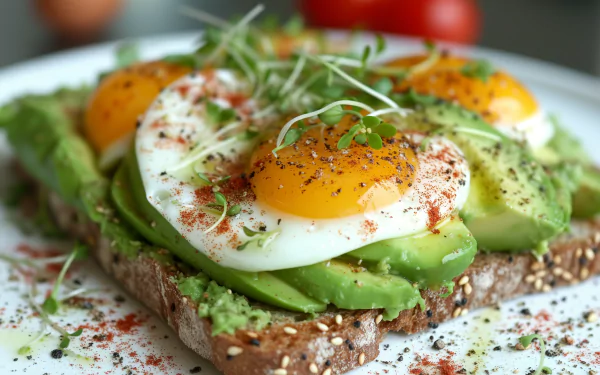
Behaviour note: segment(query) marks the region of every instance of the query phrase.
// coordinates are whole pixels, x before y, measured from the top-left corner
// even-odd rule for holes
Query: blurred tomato
[[[300,10],[309,24],[320,27],[339,28],[348,28],[359,27],[367,29],[375,29],[380,21],[381,10],[389,6],[390,0],[300,0],[299,4]]]
[[[475,0],[391,0],[389,10],[379,30],[390,32],[423,37],[429,39],[436,39],[468,44],[476,42],[480,31],[480,12]]]
[[[322,27],[343,28],[363,27],[370,30],[381,31],[461,43],[472,43],[476,41],[479,35],[481,14],[475,0],[300,0],[300,10],[311,25]]]

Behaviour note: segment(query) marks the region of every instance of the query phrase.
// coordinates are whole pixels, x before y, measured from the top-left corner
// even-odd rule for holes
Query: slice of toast
[[[473,264],[461,275],[457,277],[455,290],[448,297],[441,297],[440,292],[422,291],[428,310],[422,311],[419,307],[404,311],[393,321],[381,321],[381,310],[334,310],[321,314],[314,320],[297,322],[284,319],[261,331],[238,330],[234,335],[225,334],[211,335],[211,321],[199,317],[194,303],[183,296],[171,278],[179,272],[176,268],[165,266],[142,254],[132,260],[111,250],[109,241],[101,236],[97,225],[73,220],[75,210],[64,203],[58,195],[52,194],[49,200],[50,209],[58,225],[72,236],[90,243],[95,257],[103,269],[119,281],[127,291],[156,313],[172,327],[184,343],[227,375],[341,374],[375,359],[379,353],[379,345],[387,331],[402,331],[410,334],[436,327],[440,323],[480,307],[493,305],[524,294],[548,291],[555,287],[574,284],[600,272],[600,254],[597,254],[600,243],[600,220],[572,223],[570,234],[565,234],[551,243],[551,251],[539,262],[530,254],[478,254]],[[455,301],[461,301],[459,308]]]

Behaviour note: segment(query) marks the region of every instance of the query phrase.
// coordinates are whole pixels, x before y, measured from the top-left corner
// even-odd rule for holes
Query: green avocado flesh
[[[249,297],[266,303],[293,311],[308,312],[317,312],[322,311],[326,308],[326,304],[310,298],[268,272],[251,273],[225,268],[212,261],[194,248],[152,207],[145,197],[145,193],[134,156],[132,151],[126,161],[122,163],[113,180],[112,189],[112,195],[119,211],[134,228],[150,242],[168,249],[188,264],[203,271],[214,280]]]
[[[385,308],[386,312],[384,318],[393,319],[398,316],[400,311],[414,307],[422,301],[418,288],[414,287],[408,280],[392,275],[377,275],[363,270],[360,266],[340,260],[335,259],[308,266],[278,271],[273,271],[274,274],[320,301],[351,309],[362,309]]]
[[[589,166],[584,167],[579,181],[579,186],[573,196],[573,216],[580,218],[590,218],[596,216],[600,211],[600,171],[594,167]]]
[[[417,284],[422,288],[428,288],[437,289],[445,283],[462,273],[472,262],[477,251],[477,242],[459,217],[453,217],[436,228],[440,233],[424,232],[424,234],[386,240],[365,246],[345,255],[357,261],[361,260],[361,265],[375,272],[379,270],[387,271],[391,274],[400,276]]]
[[[551,178],[535,160],[528,149],[507,138],[475,115],[455,105],[445,103],[429,106],[418,112],[408,120],[407,127],[438,132],[453,141],[463,152],[469,164],[471,176],[471,185],[468,199],[460,214],[465,224],[473,234],[480,248],[490,251],[518,251],[535,248],[568,228],[570,208],[570,202],[559,198],[565,195],[552,182]]]

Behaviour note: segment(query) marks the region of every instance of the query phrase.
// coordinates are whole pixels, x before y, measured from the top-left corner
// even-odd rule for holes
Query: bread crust
[[[143,255],[130,259],[112,250],[109,242],[100,235],[99,227],[92,223],[83,223],[72,220],[74,210],[64,204],[54,193],[48,203],[58,225],[73,236],[92,244],[93,254],[103,269],[121,283],[125,290],[160,316],[178,335],[184,344],[211,362],[226,375],[236,375],[321,374],[330,367],[332,374],[341,374],[374,360],[379,355],[379,344],[388,331],[401,331],[411,334],[423,331],[477,308],[494,305],[524,294],[548,291],[555,287],[575,284],[600,272],[600,254],[597,254],[600,243],[600,221],[572,222],[572,234],[566,234],[552,242],[550,252],[539,262],[531,254],[478,254],[471,266],[455,279],[456,285],[454,292],[445,298],[432,291],[422,291],[428,310],[423,312],[419,307],[404,311],[393,321],[381,321],[381,310],[333,311],[322,314],[315,320],[285,324],[278,323],[260,331],[239,330],[233,335],[227,334],[211,335],[211,321],[199,317],[195,305],[182,296],[172,278],[179,271]],[[328,326],[325,333],[318,327],[319,323]]]

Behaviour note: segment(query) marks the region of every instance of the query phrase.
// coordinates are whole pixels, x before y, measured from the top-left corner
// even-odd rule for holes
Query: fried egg
[[[223,266],[246,271],[268,271],[308,265],[333,258],[377,241],[436,230],[434,226],[461,208],[467,199],[470,179],[468,165],[459,149],[447,139],[434,137],[421,147],[422,134],[398,134],[386,140],[379,151],[356,143],[339,151],[335,145],[354,123],[349,116],[333,127],[314,126],[294,144],[273,154],[278,133],[284,122],[281,118],[252,118],[264,105],[251,99],[251,88],[242,77],[229,70],[221,69],[191,74],[177,81],[162,92],[146,113],[136,134],[136,155],[147,199],[184,238],[199,251]],[[226,123],[215,122],[215,113],[233,108],[237,116]],[[221,212],[237,206],[234,213],[220,221]],[[216,204],[218,193],[226,197],[226,207]]]
[[[431,95],[449,101],[458,103],[464,107],[481,115],[486,121],[511,138],[526,142],[534,149],[545,145],[553,136],[554,128],[532,93],[515,78],[506,72],[497,71],[485,81],[480,79],[466,76],[461,73],[461,69],[472,60],[446,54],[442,54],[436,63],[426,69],[412,74],[397,85],[394,90],[402,92],[411,88],[420,94]],[[411,67],[425,60],[427,56],[412,56],[389,61],[386,66],[401,67]]]

